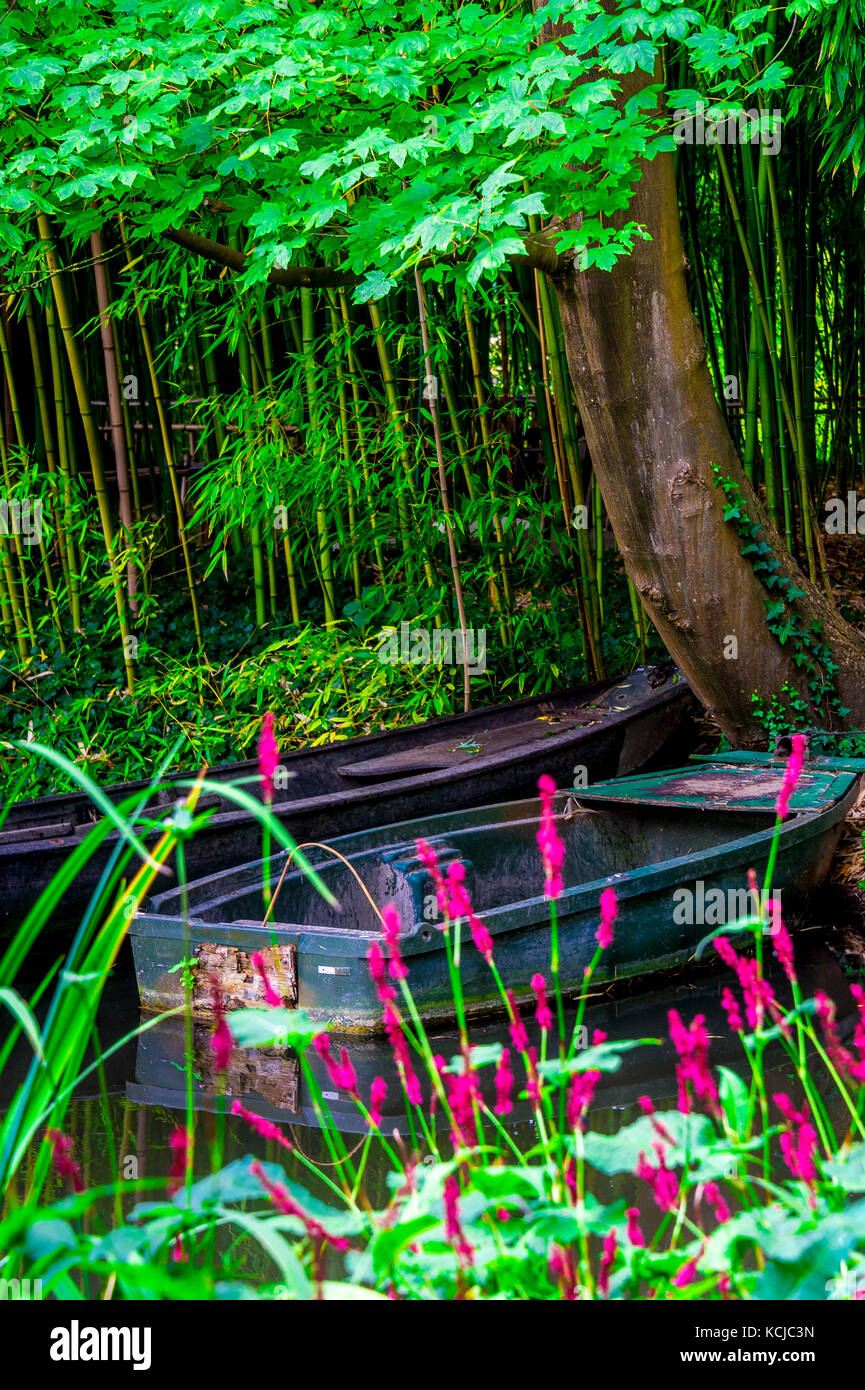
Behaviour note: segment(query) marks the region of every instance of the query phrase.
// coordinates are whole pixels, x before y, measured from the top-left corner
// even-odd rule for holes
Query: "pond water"
[[[184,1121],[186,1037],[183,1018],[163,1018],[113,1053],[105,1062],[102,1091],[95,1072],[81,1084],[68,1111],[65,1130],[72,1137],[86,1186],[110,1182],[117,1176],[142,1179],[167,1176],[171,1162],[170,1137]],[[193,1029],[196,1125],[195,1170],[201,1176],[210,1171],[215,1144],[226,1162],[249,1153],[284,1165],[288,1174],[325,1201],[336,1200],[308,1169],[301,1154],[328,1172],[333,1162],[309,1090],[295,1056],[287,1049],[235,1050],[227,1076],[224,1100],[213,1074],[208,1029]],[[675,1055],[668,1038],[667,1010],[677,1008],[687,1025],[698,1012],[704,1014],[711,1039],[711,1061],[744,1075],[748,1070],[739,1039],[730,1033],[721,1004],[721,990],[731,982],[728,971],[690,970],[652,980],[649,990],[634,985],[590,999],[585,1017],[588,1036],[600,1028],[614,1041],[641,1037],[664,1040],[624,1054],[620,1071],[602,1076],[590,1114],[591,1129],[610,1134],[639,1115],[638,1097],[649,1094],[658,1110],[676,1108]],[[836,1000],[842,1037],[852,1030],[856,1013],[847,978],[820,927],[797,933],[797,960],[805,997],[820,988]],[[108,1049],[142,1022],[154,1023],[154,1015],[140,1015],[130,953],[123,950],[105,991],[97,1026],[101,1049]],[[385,1040],[346,1042],[365,1098],[375,1075],[388,1081],[383,1130],[397,1130],[409,1150],[412,1145],[391,1052]],[[312,1062],[330,1111],[350,1151],[362,1143],[366,1124],[349,1097],[337,1093],[316,1056]],[[645,1206],[645,1185],[629,1173],[608,1177],[592,1172],[591,1191],[603,1203],[622,1197]],[[258,1135],[229,1109],[234,1100],[281,1126],[294,1147],[293,1154]],[[377,1146],[372,1146],[365,1174],[365,1189],[373,1206],[388,1201],[387,1161]],[[770,1089],[796,1094],[795,1076],[784,1051],[768,1052]],[[0,1108],[6,1108],[31,1059],[25,1045],[18,1045],[4,1074]],[[506,1024],[496,1019],[470,1026],[471,1043],[508,1042]],[[526,1102],[518,1102],[506,1125],[517,1141],[530,1139],[531,1116]],[[433,1049],[449,1060],[459,1049],[454,1030],[434,1033]],[[9,1194],[13,1202],[22,1197],[36,1147]],[[830,1116],[844,1129],[843,1104],[826,1089]],[[780,1000],[790,1000],[785,980],[772,977]],[[45,1197],[62,1195],[61,1180],[51,1177]],[[124,1199],[126,1212],[137,1199]],[[492,1068],[483,1073],[492,1083]]]

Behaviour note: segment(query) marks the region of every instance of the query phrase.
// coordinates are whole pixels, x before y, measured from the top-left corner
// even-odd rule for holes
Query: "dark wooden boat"
[[[370,942],[381,934],[375,905],[394,904],[403,924],[402,947],[417,1008],[427,1020],[447,1020],[453,1011],[443,940],[437,928],[434,884],[416,852],[417,837],[435,846],[442,866],[459,860],[476,910],[493,937],[497,969],[519,998],[531,998],[531,976],[550,971],[550,924],[536,842],[540,807],[533,799],[422,818],[331,841],[340,858],[313,849],[308,856],[342,908],[329,907],[309,877],[277,855],[268,862],[272,883],[286,869],[267,927],[262,926],[262,860],[203,879],[187,887],[188,920],[184,919],[181,889],[159,893],[130,926],[140,997],[145,1008],[164,1010],[183,1003],[177,963],[192,951],[197,959],[192,1010],[207,1018],[215,973],[232,1008],[261,1002],[262,987],[249,958],[258,950],[268,959],[287,1003],[344,1032],[377,1031],[382,1014],[365,960]],[[564,891],[558,903],[562,984],[578,988],[595,947],[600,892],[613,884],[620,904],[614,943],[604,954],[598,980],[610,980],[668,968],[686,961],[713,927],[748,913],[746,874],[751,867],[761,876],[767,865],[784,765],[767,755],[728,755],[685,768],[604,782],[556,797],[557,828],[565,844]],[[785,916],[794,923],[802,902],[828,871],[843,819],[855,800],[865,761],[817,758],[804,771],[780,832],[774,883],[781,891]],[[500,1002],[491,972],[464,929],[462,982],[469,1015],[495,1010]],[[541,752],[534,771],[547,768]]]
[[[539,759],[558,781],[570,783],[580,765],[589,781],[646,766],[650,760],[681,757],[693,747],[691,715],[696,705],[684,679],[672,669],[665,672],[639,669],[626,678],[504,704],[283,755],[273,809],[293,837],[305,840],[328,840],[364,828],[428,814],[446,804],[454,810],[534,793]],[[100,818],[100,812],[84,793],[71,793],[12,804],[0,830],[0,934],[17,925],[67,857]],[[251,859],[261,852],[262,829],[252,814],[214,793],[200,797],[198,810],[212,808],[211,820],[186,844],[187,874],[195,878]],[[115,843],[112,836],[95,852],[65,896],[53,921],[58,925],[78,920],[97,884]],[[147,782],[120,783],[104,790],[115,804],[140,791],[146,816],[174,803],[178,792],[169,785],[149,797]],[[235,782],[256,777],[256,762],[248,761],[211,769],[208,780]],[[159,832],[141,837],[152,844]]]

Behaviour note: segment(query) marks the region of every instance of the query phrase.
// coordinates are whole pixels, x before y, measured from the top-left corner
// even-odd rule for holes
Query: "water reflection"
[[[74,1139],[86,1184],[166,1175],[171,1161],[169,1141],[173,1129],[183,1122],[187,1103],[184,1064],[186,1040],[183,1018],[164,1018],[107,1060],[105,1069],[106,1095],[102,1097],[95,1073],[81,1085],[70,1107],[65,1127]],[[730,1033],[720,1000],[730,975],[689,971],[648,992],[605,993],[591,999],[584,1016],[589,1039],[597,1028],[614,1041],[644,1036],[663,1042],[624,1054],[619,1072],[602,1075],[591,1111],[591,1128],[610,1134],[637,1116],[637,1098],[649,1093],[658,1109],[676,1107],[675,1055],[668,1039],[667,1010],[677,1008],[687,1025],[698,1012],[705,1015],[711,1039],[711,1063],[747,1072],[740,1041]],[[226,1161],[249,1153],[285,1164],[290,1176],[316,1187],[303,1161],[256,1134],[241,1118],[230,1115],[232,1101],[281,1126],[298,1153],[327,1169],[331,1162],[311,1093],[295,1055],[287,1048],[235,1051],[224,1085],[224,1101],[213,1070],[208,1028],[193,1030],[193,1102],[197,1115],[196,1173],[210,1171],[211,1146],[219,1133]],[[805,996],[820,988],[836,1000],[842,1037],[852,1032],[856,1010],[844,975],[817,931],[797,937],[797,958]],[[388,1082],[382,1129],[410,1135],[396,1069],[387,1041],[345,1039],[365,1100],[374,1077],[381,1076]],[[107,987],[98,1022],[100,1044],[105,1048],[132,1029],[137,1008],[134,975],[120,968]],[[322,1061],[311,1051],[310,1062],[334,1120],[352,1150],[366,1131],[364,1118],[348,1095],[336,1093]],[[795,1078],[786,1054],[777,1045],[767,1055],[770,1088],[796,1094]],[[593,1191],[600,1201],[635,1196],[638,1183],[629,1173],[610,1178],[595,1174]],[[386,1162],[372,1153],[364,1180],[370,1201],[387,1201]],[[470,1027],[471,1043],[509,1043],[507,1023],[495,1020]],[[530,1139],[531,1112],[526,1101],[518,1101],[506,1124],[518,1142]],[[30,1058],[20,1046],[5,1077],[1,1103],[6,1105]],[[433,1050],[448,1060],[459,1051],[456,1030],[441,1030],[432,1035]],[[830,1115],[844,1131],[843,1105],[827,1081],[825,1093]],[[494,1103],[492,1067],[480,1072],[485,1100]],[[772,977],[780,1000],[790,1000],[785,980]],[[531,1019],[525,1019],[531,1042],[540,1049],[540,1036]],[[519,1091],[522,1079],[517,1058],[511,1053]],[[26,1174],[18,1173],[21,1196]],[[572,1028],[575,1009],[567,1013]]]

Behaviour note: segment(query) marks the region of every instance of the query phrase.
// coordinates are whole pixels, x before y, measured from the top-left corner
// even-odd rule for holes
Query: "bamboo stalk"
[[[146,318],[137,285],[133,285],[133,293],[141,343],[144,351],[154,404],[156,408],[165,461],[175,513],[198,652],[203,654],[204,645],[194,576],[183,508],[176,468],[171,430],[162,396]],[[126,235],[122,213],[119,217],[119,228],[128,268],[132,269],[134,262]]]
[[[98,437],[93,418],[80,355],[71,320],[63,276],[56,254],[47,217],[40,212],[37,218],[44,257],[48,267],[59,327],[64,344],[86,442],[114,598],[123,653],[123,660],[128,690],[132,693],[135,687],[135,671],[132,653],[133,649],[123,589],[114,552],[113,527]]]

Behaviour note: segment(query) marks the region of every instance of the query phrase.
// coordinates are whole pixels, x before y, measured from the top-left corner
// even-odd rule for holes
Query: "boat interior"
[[[268,923],[276,928],[304,925],[340,931],[378,929],[378,919],[371,904],[394,903],[404,923],[433,919],[434,886],[416,851],[416,836],[425,837],[438,853],[442,869],[457,859],[465,866],[465,883],[478,913],[542,896],[543,874],[537,843],[539,802],[525,801],[433,818],[342,838],[336,845],[349,864],[313,847],[304,852],[341,907],[329,906],[311,879],[292,864],[280,885],[286,855],[275,856],[268,862],[271,890],[279,893]],[[689,808],[620,803],[599,809],[579,808],[567,794],[557,796],[556,827],[566,846],[563,875],[566,890],[687,854],[716,848],[744,835],[772,828],[774,812],[751,812],[744,827],[741,813],[717,808],[698,813]],[[208,922],[261,922],[263,915],[263,860],[187,885],[190,917]],[[151,900],[148,910],[161,916],[175,916],[181,907],[181,889],[172,889]]]

